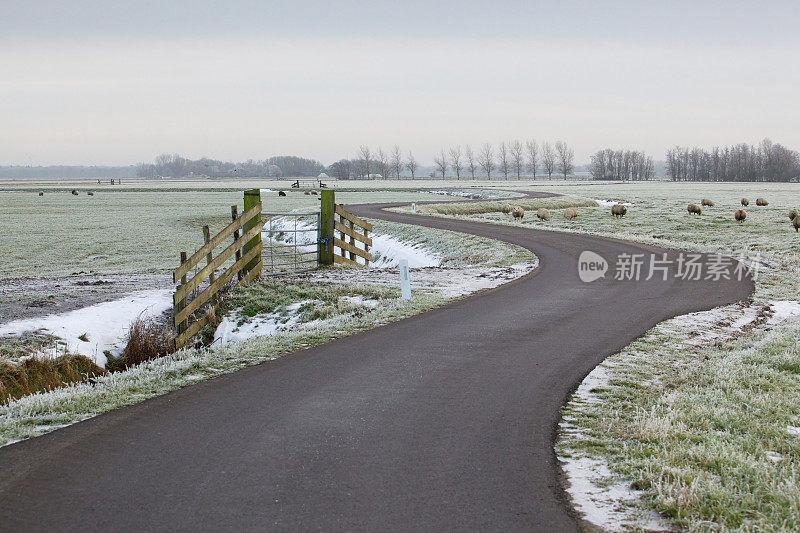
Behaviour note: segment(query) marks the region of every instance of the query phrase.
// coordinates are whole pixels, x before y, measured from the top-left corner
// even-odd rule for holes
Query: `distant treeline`
[[[715,147],[710,152],[700,148],[676,147],[667,151],[666,169],[667,177],[675,181],[733,181],[756,182],[778,182],[795,181],[800,178],[800,156],[797,151],[791,150],[766,138],[757,146],[742,144],[723,148]]]
[[[157,156],[154,163],[139,163],[136,167],[136,176],[145,178],[168,177],[176,178],[191,177],[286,177],[316,177],[319,173],[324,171],[325,167],[319,161],[295,156],[276,156],[258,161],[252,159],[245,162],[229,162],[204,158],[192,160],[183,157],[178,154],[164,154]]]
[[[9,166],[0,166],[0,179],[70,179],[93,178],[132,178],[137,176],[137,169],[134,165],[121,167],[107,166],[26,166],[13,165]]]
[[[648,180],[655,178],[655,166],[652,157],[647,156],[644,152],[625,150],[604,149],[597,152],[590,157],[589,172],[592,178],[596,180]]]

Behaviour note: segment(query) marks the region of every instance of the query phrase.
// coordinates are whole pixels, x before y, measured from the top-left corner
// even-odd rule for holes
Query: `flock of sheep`
[[[690,215],[701,215],[704,207],[713,207],[715,204],[713,200],[704,198],[699,205],[695,203],[688,204],[687,210]],[[515,220],[524,218],[525,210],[519,206],[513,207],[509,204],[503,204],[499,210],[505,214],[511,214]],[[792,226],[796,231],[800,231],[800,212],[796,209],[792,209],[787,213]],[[611,212],[612,216],[620,218],[625,216],[627,212],[626,206],[620,203],[611,206]],[[543,208],[539,208],[536,213],[537,219],[545,221],[550,220],[550,210]],[[577,208],[571,207],[564,210],[564,217],[568,220],[572,220],[578,216]],[[737,222],[743,223],[747,216],[745,209],[739,209],[734,212],[734,218]],[[759,197],[756,200],[756,206],[768,206],[768,201],[764,198]],[[741,205],[746,208],[750,203],[748,198],[741,198]]]
[[[503,204],[500,209],[501,212],[505,214],[511,214],[515,220],[523,218],[525,214],[525,210],[520,206],[513,207],[509,204]],[[612,207],[612,214],[616,217],[621,217],[625,216],[627,209],[623,204],[617,204]],[[563,210],[564,219],[571,220],[578,216],[578,210],[574,207],[570,207]],[[550,210],[545,208],[539,208],[536,213],[537,219],[545,221],[550,220]]]
[[[73,189],[72,191],[71,189],[71,194],[74,196],[79,196],[79,192],[77,189]],[[44,190],[40,190],[38,194],[41,198],[45,194]],[[87,195],[90,196],[94,196],[94,192],[90,190],[91,191],[87,191]]]

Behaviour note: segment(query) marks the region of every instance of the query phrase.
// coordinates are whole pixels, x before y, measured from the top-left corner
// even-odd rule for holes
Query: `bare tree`
[[[456,146],[449,149],[450,161],[450,165],[456,174],[457,180],[460,180],[460,175],[463,168],[463,163],[461,157],[461,150],[460,146]]]
[[[404,164],[401,151],[399,146],[395,145],[392,152],[391,159],[391,165],[398,180],[401,178],[401,174]]]
[[[536,178],[536,172],[538,167],[539,161],[539,148],[538,143],[534,140],[529,140],[526,142],[527,160],[527,165],[528,171],[532,174],[534,181]]]
[[[510,164],[508,147],[505,142],[501,142],[499,147],[498,158],[499,167],[504,175],[504,179],[508,180],[508,176],[510,169]]]
[[[448,164],[444,149],[443,148],[438,156],[434,157],[434,163],[438,171],[441,172],[443,180],[445,177]]]
[[[411,176],[412,180],[415,179],[415,173],[419,166],[418,161],[414,157],[410,150],[409,150],[407,159],[405,164],[407,169],[411,172]]]
[[[548,179],[552,179],[552,175],[555,170],[556,155],[552,147],[547,141],[542,144],[542,162],[543,168],[548,175]]]
[[[485,143],[482,148],[481,152],[478,156],[478,163],[483,169],[486,173],[487,179],[491,180],[491,171],[495,168],[494,165],[493,152],[492,147],[490,143]]]
[[[574,171],[574,153],[572,149],[567,146],[565,142],[561,141],[556,141],[555,146],[558,159],[558,169],[566,181],[568,175]]]
[[[388,179],[391,167],[390,164],[389,156],[383,152],[382,148],[379,147],[375,157],[376,164],[378,168],[378,173],[380,173],[383,179]]]
[[[466,144],[465,149],[465,155],[467,167],[471,174],[472,179],[475,180],[476,176],[476,171],[478,167],[476,164],[475,157],[470,146]]]
[[[371,152],[369,147],[365,145],[361,145],[359,149],[359,156],[361,160],[361,165],[363,172],[363,176],[367,179],[369,178],[371,162]]]
[[[521,175],[524,162],[523,149],[523,144],[518,140],[514,140],[510,145],[510,151],[512,163],[517,175],[518,180],[521,179]]]

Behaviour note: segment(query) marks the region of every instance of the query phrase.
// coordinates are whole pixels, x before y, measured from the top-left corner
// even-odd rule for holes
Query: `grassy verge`
[[[756,328],[735,337],[696,344],[686,342],[691,330],[657,327],[603,364],[607,381],[594,391],[593,402],[575,396],[563,410],[571,431],[562,435],[556,450],[561,456],[598,458],[609,465],[616,481],[624,480],[640,490],[644,504],[670,518],[674,525],[692,530],[800,530],[800,491],[797,486],[800,469],[800,353],[800,320],[794,318],[773,329]],[[763,306],[774,300],[799,300],[800,291],[800,239],[788,224],[787,211],[800,202],[800,187],[792,184],[571,184],[567,186],[536,185],[536,189],[632,203],[625,218],[615,220],[607,207],[580,207],[577,219],[569,220],[554,212],[549,222],[527,217],[518,223],[497,212],[465,212],[455,205],[442,209],[466,218],[557,231],[586,233],[693,251],[708,251],[752,258],[766,265],[759,273],[752,306]],[[686,211],[687,202],[698,202],[702,196],[714,199],[717,205],[705,209],[701,217],[690,217]],[[738,225],[732,218],[743,196],[751,199],[746,222]],[[766,196],[771,203],[766,207],[753,207],[755,197]]]
[[[498,212],[501,206],[506,203],[515,206],[521,206],[527,211],[534,211],[539,208],[556,209],[563,209],[569,207],[596,207],[597,203],[590,199],[566,196],[568,197],[540,198],[525,198],[506,200],[483,201],[468,203],[451,203],[422,205],[417,208],[417,212],[421,214],[464,215],[471,215]]]

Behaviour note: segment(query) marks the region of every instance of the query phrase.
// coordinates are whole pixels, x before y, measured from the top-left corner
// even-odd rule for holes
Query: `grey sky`
[[[0,117],[0,164],[121,164],[147,160],[164,151],[237,160],[280,154],[308,155],[329,163],[335,158],[354,155],[359,144],[388,147],[397,143],[427,163],[441,146],[519,138],[562,139],[574,146],[580,163],[593,151],[607,146],[643,149],[658,158],[674,143],[702,145],[754,142],[765,136],[800,149],[799,3],[795,2],[604,2],[371,2],[176,2],[18,1],[0,2]]]

